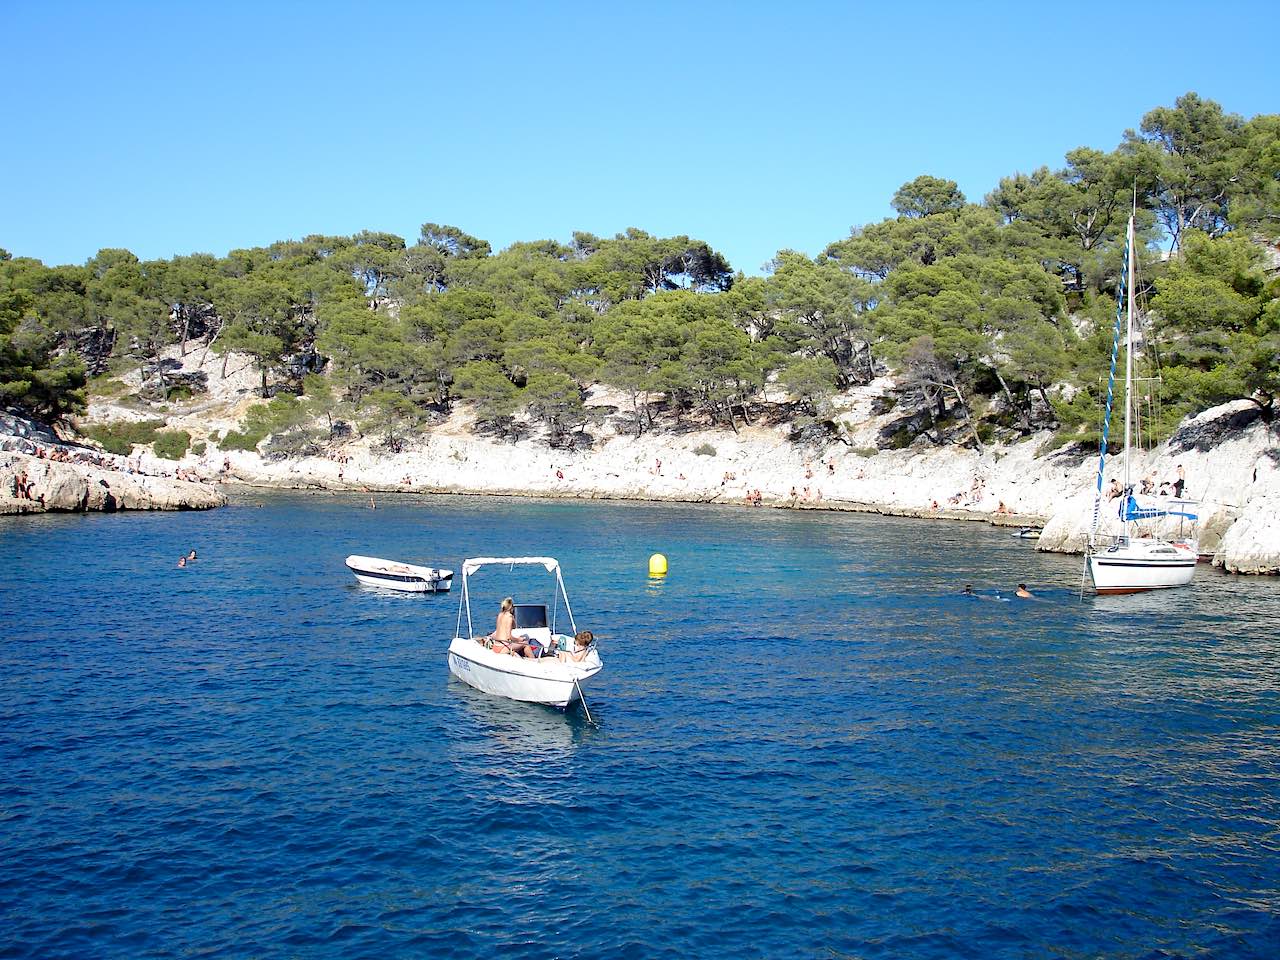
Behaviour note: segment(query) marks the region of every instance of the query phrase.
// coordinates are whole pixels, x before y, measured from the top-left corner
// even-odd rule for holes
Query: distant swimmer
[[[186,558],[189,561],[193,561],[199,558],[197,556],[197,552],[193,547],[190,551]]]
[[[1017,597],[1026,599],[1033,598],[1033,594],[1028,590],[1025,583],[1019,583],[1015,594]]]
[[[976,596],[971,584],[966,584],[962,592],[962,595],[969,596]]]
[[[176,565],[181,568],[186,567],[187,563],[187,558],[184,556],[180,557]]]

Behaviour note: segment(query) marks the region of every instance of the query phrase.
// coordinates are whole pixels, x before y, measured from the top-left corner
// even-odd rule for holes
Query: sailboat
[[[1167,540],[1145,533],[1141,526],[1162,517],[1175,516],[1194,522],[1198,517],[1186,509],[1187,503],[1141,502],[1134,492],[1130,458],[1133,428],[1133,354],[1135,311],[1135,237],[1134,218],[1129,218],[1125,254],[1125,270],[1117,300],[1116,319],[1093,513],[1093,522],[1086,558],[1087,568],[1097,594],[1127,594],[1189,585],[1192,581],[1198,557],[1198,545],[1194,538]],[[1103,496],[1103,480],[1118,354],[1123,320],[1125,351],[1123,478],[1118,496],[1107,502],[1119,503],[1119,518],[1123,526],[1120,536],[1099,539],[1098,532]]]

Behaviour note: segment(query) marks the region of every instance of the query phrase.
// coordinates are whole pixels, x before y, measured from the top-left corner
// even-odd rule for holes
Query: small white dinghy
[[[452,586],[453,571],[409,564],[397,561],[353,555],[347,557],[345,563],[362,584],[406,592],[448,592]]]
[[[474,631],[469,601],[468,578],[485,566],[540,565],[556,578],[549,618],[547,604],[516,603],[514,633],[538,642],[550,650],[573,650],[576,628],[557,559],[544,557],[472,558],[464,560],[462,567],[462,591],[455,634],[448,651],[449,667],[454,676],[481,691],[515,700],[564,708],[581,699],[583,686],[603,669],[603,665],[594,641],[582,661],[562,661],[551,654],[532,660],[486,648],[483,633],[478,639]],[[569,622],[570,634],[556,633],[560,599]]]

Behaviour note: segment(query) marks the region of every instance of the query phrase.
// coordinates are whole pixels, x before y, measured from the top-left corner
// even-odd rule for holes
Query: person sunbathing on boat
[[[560,662],[579,662],[583,660],[589,651],[594,640],[594,636],[591,630],[581,630],[575,636],[575,649],[571,651],[562,651],[555,654]]]
[[[487,636],[477,639],[481,644],[499,654],[518,654],[519,649],[529,645],[527,636],[513,633],[515,620],[514,611],[514,602],[512,597],[505,597],[501,603],[495,626],[495,630]]]

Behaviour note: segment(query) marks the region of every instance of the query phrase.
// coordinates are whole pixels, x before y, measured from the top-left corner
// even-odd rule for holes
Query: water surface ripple
[[[1077,600],[1078,560],[1035,554],[1029,545],[987,526],[726,508],[385,497],[374,511],[352,498],[268,496],[203,514],[16,518],[0,524],[0,892],[0,957],[647,957],[1274,957],[1280,938],[1280,589],[1202,569],[1194,589],[1161,595]],[[341,559],[355,553],[458,564],[463,555],[526,553],[559,556],[579,623],[600,633],[607,669],[589,695],[595,719],[492,699],[449,678],[443,654],[457,617],[456,598],[403,597],[356,586]],[[1019,579],[1039,587],[1035,602],[961,598],[962,583],[1008,595]],[[507,582],[478,579],[476,603],[487,627]],[[659,549],[671,558],[671,576],[648,581],[646,557]],[[186,571],[173,564],[191,546],[203,557]],[[534,581],[516,580],[516,596],[533,600]]]

